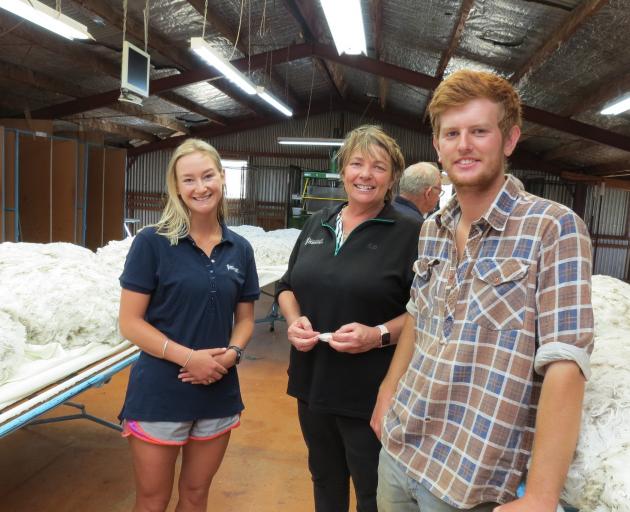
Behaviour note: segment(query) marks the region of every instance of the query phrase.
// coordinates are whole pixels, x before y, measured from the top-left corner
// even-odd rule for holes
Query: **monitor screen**
[[[127,41],[123,41],[123,51],[121,81],[121,88],[129,90],[137,94],[145,97],[149,96],[149,83],[150,55]]]

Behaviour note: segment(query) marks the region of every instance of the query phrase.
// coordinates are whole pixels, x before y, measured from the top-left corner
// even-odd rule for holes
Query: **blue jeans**
[[[436,497],[423,485],[408,476],[401,464],[396,461],[392,456],[382,449],[379,456],[377,502],[379,512],[458,512],[462,510],[448,504]],[[492,512],[495,507],[499,506],[498,502],[479,505],[469,510],[477,512]]]

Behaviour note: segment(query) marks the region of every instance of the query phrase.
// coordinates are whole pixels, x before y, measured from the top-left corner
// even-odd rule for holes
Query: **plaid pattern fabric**
[[[471,229],[464,254],[458,263],[454,242],[456,225],[460,212],[456,199],[423,224],[409,307],[416,320],[416,343],[410,366],[400,381],[392,407],[385,418],[382,440],[385,450],[406,467],[409,475],[426,486],[433,494],[453,506],[467,509],[484,502],[505,502],[513,498],[524,473],[531,451],[537,407],[545,364],[558,360],[574,359],[588,379],[593,333],[593,320],[590,296],[591,248],[588,231],[580,218],[562,205],[525,193],[510,176],[489,210]]]

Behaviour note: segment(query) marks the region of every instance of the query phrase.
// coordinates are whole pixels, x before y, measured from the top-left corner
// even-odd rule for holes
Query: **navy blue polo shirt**
[[[232,332],[234,311],[238,303],[258,300],[260,293],[252,246],[244,238],[222,225],[222,239],[208,256],[188,237],[180,238],[178,245],[171,245],[167,238],[156,233],[153,227],[143,229],[135,238],[130,248],[120,280],[121,288],[152,295],[144,319],[169,338],[185,346],[197,349],[227,347]],[[183,383],[177,378],[180,367],[176,364],[142,352],[131,371],[125,402],[119,417],[125,419],[152,421],[186,421],[205,418],[220,418],[238,413],[243,409],[236,367],[232,367],[220,381],[208,386]]]

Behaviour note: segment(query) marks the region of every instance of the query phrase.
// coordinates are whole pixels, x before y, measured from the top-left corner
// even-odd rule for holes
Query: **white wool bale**
[[[291,252],[300,233],[300,230],[291,228],[287,229],[280,229],[266,232],[262,229],[257,227],[244,225],[244,226],[229,227],[234,231],[248,240],[253,248],[257,267],[266,267],[286,265],[289,259]]]
[[[55,342],[68,347],[83,345],[91,342],[116,344],[122,341],[117,331],[117,305],[112,299],[115,295],[113,291],[117,285],[100,268],[94,254],[90,250],[71,244],[62,243],[44,244],[16,243],[2,243],[0,247],[0,288],[10,293],[11,299],[0,305],[1,309],[20,321],[26,327],[28,343],[43,344]]]
[[[20,322],[4,311],[0,310],[0,384],[6,382],[13,374],[15,370],[23,361],[26,341],[26,329]],[[0,304],[4,298],[0,296]]]
[[[630,285],[609,276],[593,276],[593,304],[595,320],[595,343],[591,361],[592,375],[586,385],[580,435],[575,456],[569,471],[563,493],[563,500],[583,511],[602,512],[608,511],[630,512],[630,420],[630,342],[628,330],[630,326]]]
[[[126,257],[134,237],[128,237],[120,241],[111,241],[105,246],[97,249],[96,254],[96,258],[103,271],[109,275],[114,277],[117,282],[123,270]]]

